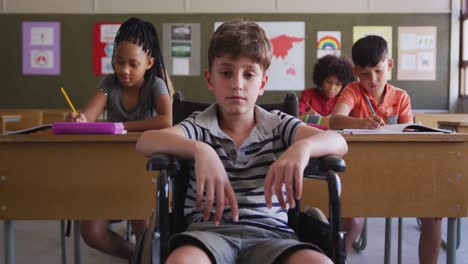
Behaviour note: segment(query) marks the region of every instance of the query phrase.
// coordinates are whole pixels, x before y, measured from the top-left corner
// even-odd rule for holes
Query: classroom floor
[[[40,264],[48,264],[61,263],[60,251],[59,226],[59,221],[15,221],[16,259],[17,264],[29,263]],[[358,263],[361,264],[368,264],[383,263],[384,233],[385,220],[382,218],[372,218],[368,220],[368,237],[367,248],[360,253],[351,253],[348,259],[348,264]],[[403,259],[403,263],[413,264],[418,263],[417,252],[419,233],[415,218],[404,218]],[[122,264],[127,264],[127,261],[122,260],[108,256],[95,250],[89,248],[82,241],[81,246],[81,254],[83,264],[92,264],[96,263],[103,264],[111,263]],[[468,263],[468,242],[465,235],[468,231],[468,219],[462,219],[462,240],[461,245],[457,253],[457,264]],[[397,242],[396,238],[397,226],[397,220],[393,218],[392,258],[390,263],[397,263]],[[67,263],[73,263],[73,250],[72,239],[67,238]],[[4,263],[3,230],[3,221],[0,230],[2,240],[0,242],[0,263]],[[120,233],[125,233],[125,223],[113,224],[113,229]],[[438,263],[446,263],[446,255],[444,250],[441,250]],[[444,220],[444,235],[445,237],[446,222]]]

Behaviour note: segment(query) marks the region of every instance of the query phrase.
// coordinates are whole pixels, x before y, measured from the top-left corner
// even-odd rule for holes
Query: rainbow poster
[[[320,58],[324,56],[329,54],[337,56],[341,56],[341,32],[339,31],[318,31],[317,34],[317,58]]]

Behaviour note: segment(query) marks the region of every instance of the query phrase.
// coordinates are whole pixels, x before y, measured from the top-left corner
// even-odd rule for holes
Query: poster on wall
[[[397,76],[398,80],[436,80],[436,45],[437,41],[436,34],[437,27],[398,27],[398,69]]]
[[[303,90],[305,86],[305,22],[255,22],[264,29],[273,46],[273,55],[271,64],[268,70],[269,79],[265,89],[270,91],[277,90]],[[215,29],[220,26],[222,22],[215,22]]]
[[[61,66],[60,65],[61,60],[60,57],[60,22],[22,22],[22,65],[24,75],[60,75]]]
[[[95,23],[93,26],[93,73],[98,76],[109,74],[114,72],[112,65],[112,56],[114,48],[114,39],[119,28],[122,23]]]
[[[166,64],[166,68],[170,75],[179,76],[196,76],[200,75],[200,24],[172,23],[163,24],[163,50],[164,60]]]
[[[389,56],[392,57],[392,27],[390,26],[354,26],[353,29],[353,43],[354,43],[361,38],[370,35],[376,35],[381,37],[385,39],[387,42]],[[388,79],[390,80],[392,76],[391,72],[389,72]]]
[[[326,55],[334,55],[338,57],[341,55],[341,32],[339,31],[318,31],[317,34],[317,59],[319,59]]]

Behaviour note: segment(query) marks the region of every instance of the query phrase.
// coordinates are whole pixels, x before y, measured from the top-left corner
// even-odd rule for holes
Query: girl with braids
[[[77,115],[70,113],[67,117],[67,121],[78,122],[94,122],[103,112],[105,121],[123,122],[126,131],[140,131],[172,127],[172,105],[170,93],[167,87],[168,80],[163,61],[157,33],[153,25],[149,22],[136,18],[130,18],[120,26],[114,41],[114,51],[112,59],[112,63],[115,73],[104,77],[97,86],[97,90],[91,98],[83,111]],[[81,221],[81,233],[84,240],[89,246],[114,256],[129,259],[133,257],[134,245],[108,229],[109,220]],[[147,222],[143,220],[132,220],[131,222],[137,240],[147,226]]]

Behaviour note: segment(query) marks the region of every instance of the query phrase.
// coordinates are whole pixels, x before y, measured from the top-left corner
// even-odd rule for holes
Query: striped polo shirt
[[[216,151],[225,168],[231,184],[236,194],[239,210],[239,223],[269,229],[291,233],[294,232],[287,226],[287,210],[281,208],[276,196],[272,197],[273,207],[267,209],[264,194],[264,181],[270,165],[292,144],[296,130],[301,121],[296,118],[276,110],[269,112],[260,107],[255,106],[256,125],[241,146],[236,146],[234,141],[225,133],[221,130],[218,124],[217,113],[217,105],[212,105],[202,112],[196,112],[178,125],[183,129],[187,138],[207,143]],[[196,187],[193,169],[190,176],[190,181],[185,203],[185,216],[192,222],[202,222],[203,213],[195,208]],[[221,222],[232,223],[231,213],[229,207],[224,210]],[[216,204],[211,212],[215,212]]]

